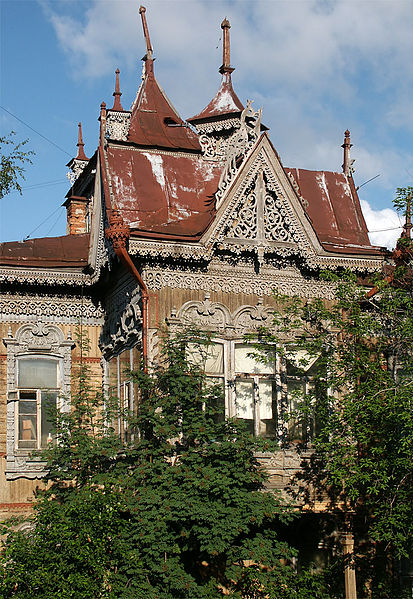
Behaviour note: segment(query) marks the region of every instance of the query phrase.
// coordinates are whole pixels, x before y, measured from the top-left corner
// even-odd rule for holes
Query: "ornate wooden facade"
[[[68,236],[2,244],[0,266],[0,330],[3,348],[0,357],[0,518],[9,512],[29,509],[32,493],[42,476],[42,464],[30,457],[33,448],[46,442],[41,389],[55,390],[62,409],[70,409],[71,369],[80,357],[74,331],[81,326],[91,340],[88,359],[97,383],[105,389],[110,385],[131,408],[137,399],[124,371],[138,366],[142,355],[148,363],[156,361],[159,327],[167,325],[172,331],[191,323],[214,332],[215,347],[210,374],[224,381],[226,415],[248,418],[255,434],[277,435],[277,426],[270,423],[288,400],[288,390],[279,387],[280,362],[269,368],[253,369],[245,352],[244,335],[270,323],[274,288],[282,293],[331,301],[335,297],[333,284],[320,280],[319,274],[322,269],[350,269],[363,275],[382,269],[383,250],[370,244],[351,172],[349,132],[345,136],[343,172],[310,171],[284,167],[261,121],[261,110],[255,110],[249,100],[244,107],[232,88],[229,54],[229,22],[223,21],[224,45],[220,90],[202,112],[184,122],[180,117],[155,79],[151,44],[143,9],[141,13],[147,46],[142,83],[130,110],[123,110],[117,70],[113,108],[100,107],[100,144],[91,159],[86,158],[80,129],[77,156],[69,164],[73,182],[65,203],[68,214]],[[297,463],[292,454],[282,450],[266,461],[275,487],[282,487]],[[33,375],[36,359],[41,369]]]

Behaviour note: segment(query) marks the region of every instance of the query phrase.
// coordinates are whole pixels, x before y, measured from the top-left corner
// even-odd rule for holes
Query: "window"
[[[285,372],[287,403],[287,421],[288,437],[290,441],[295,440],[299,441],[306,440],[313,435],[315,427],[315,420],[313,414],[308,414],[308,399],[314,389],[314,377],[317,371],[318,365],[318,356],[311,356],[303,350],[292,350],[287,353],[285,364]]]
[[[216,397],[214,408],[215,410],[215,418],[218,422],[224,420],[226,412],[225,405],[225,397],[226,393],[225,388],[226,379],[225,374],[225,347],[223,343],[215,342],[211,342],[206,345],[194,343],[188,343],[186,347],[187,355],[188,360],[193,364],[203,369],[206,375],[207,385],[219,385],[222,389],[222,393],[220,397]]]
[[[24,324],[17,329],[14,338],[11,333],[2,340],[7,349],[7,416],[6,477],[9,481],[23,476],[29,479],[41,478],[45,475],[44,464],[32,452],[45,446],[54,439],[50,419],[50,412],[56,406],[62,411],[70,411],[71,352],[75,345],[70,336],[66,339],[62,329],[58,326],[38,321]]]
[[[221,384],[223,388],[221,405],[216,406],[218,418],[223,419],[225,415],[242,419],[251,433],[257,436],[274,437],[276,433],[276,425],[277,405],[274,355],[267,351],[263,352],[262,361],[253,356],[254,350],[253,346],[239,342],[220,340],[215,339],[212,343],[203,347],[193,343],[188,344],[189,359],[204,369],[208,382],[215,384]]]
[[[276,433],[277,421],[277,403],[275,373],[275,356],[268,350],[264,351],[261,359],[252,355],[254,349],[249,345],[238,343],[234,344],[235,396],[236,415],[245,421],[250,432],[256,436],[274,437]]]
[[[139,352],[137,346],[131,349],[128,349],[106,362],[106,376],[105,374],[107,396],[114,398],[118,398],[119,402],[118,407],[117,421],[113,423],[120,438],[125,441],[129,441],[132,437],[132,432],[129,426],[129,415],[136,413],[136,399],[138,396],[138,390],[137,386],[131,379],[130,372],[139,367],[141,361]]]
[[[17,379],[17,413],[16,417],[17,429],[17,449],[38,449],[46,447],[53,439],[52,426],[50,420],[51,412],[56,409],[60,385],[59,360],[31,356],[18,358]]]

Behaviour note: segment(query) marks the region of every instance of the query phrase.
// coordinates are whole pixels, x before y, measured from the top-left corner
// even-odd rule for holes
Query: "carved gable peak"
[[[321,247],[293,186],[286,174],[276,153],[265,135],[261,137],[234,175],[233,179],[223,193],[221,205],[218,209],[215,222],[206,234],[203,241],[208,247],[215,247],[220,251],[238,254],[247,252],[256,254],[259,264],[263,263],[266,255],[286,257],[291,256],[310,262]]]

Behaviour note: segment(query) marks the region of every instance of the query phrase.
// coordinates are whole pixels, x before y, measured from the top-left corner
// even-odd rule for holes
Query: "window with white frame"
[[[191,363],[202,368],[205,373],[207,384],[211,386],[218,385],[222,390],[222,394],[215,397],[215,404],[213,407],[215,410],[215,420],[220,421],[224,420],[227,413],[225,397],[226,395],[226,347],[224,342],[215,341],[205,344],[200,344],[191,342],[186,345],[187,357]]]
[[[23,476],[30,479],[41,478],[45,474],[43,462],[33,455],[33,451],[44,447],[53,440],[53,430],[50,417],[55,407],[66,412],[70,407],[71,353],[75,345],[69,334],[66,340],[63,330],[59,326],[39,321],[24,324],[17,329],[13,338],[11,330],[3,342],[7,349],[7,408],[6,479],[13,480]]]
[[[18,449],[40,449],[46,447],[48,443],[53,442],[53,429],[51,420],[53,412],[57,407],[58,398],[61,387],[61,366],[58,359],[31,355],[18,358],[17,365],[17,398],[16,407],[17,413],[15,419],[17,425],[16,444]]]
[[[190,343],[187,347],[190,360],[204,369],[208,382],[221,385],[223,389],[221,406],[217,406],[218,419],[226,416],[235,417],[243,420],[251,434],[258,436],[275,437],[277,424],[277,412],[276,373],[274,352],[267,350],[261,351],[261,357],[257,357],[253,346],[240,342],[225,340],[214,339],[211,343],[205,346]]]
[[[252,435],[275,438],[277,427],[277,394],[275,353],[269,349],[263,350],[259,356],[250,345],[243,343],[233,343],[233,364],[235,379],[235,413],[237,417],[244,420]]]

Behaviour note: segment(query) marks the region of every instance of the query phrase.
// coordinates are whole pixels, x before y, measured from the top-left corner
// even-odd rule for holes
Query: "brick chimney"
[[[76,196],[70,196],[63,204],[67,210],[67,234],[74,235],[89,232],[90,229],[89,224],[89,208],[90,200],[84,197]]]

